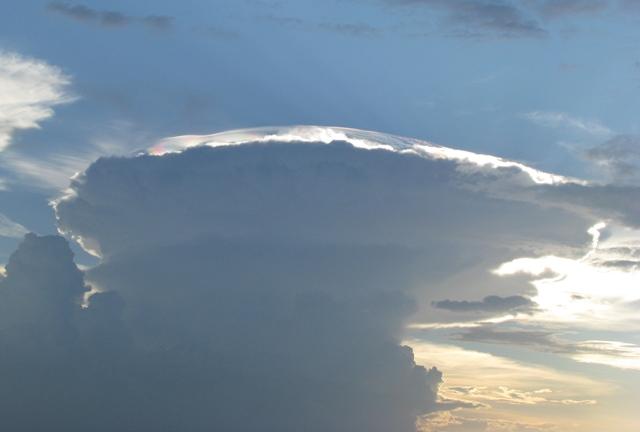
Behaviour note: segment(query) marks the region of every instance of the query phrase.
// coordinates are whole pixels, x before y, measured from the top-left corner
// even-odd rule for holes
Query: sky
[[[637,431],[640,375],[640,122],[640,2],[633,0],[339,0],[25,1],[4,5],[0,20],[0,343],[7,354],[0,364],[12,377],[0,393],[0,424],[11,430],[202,430],[458,432]]]

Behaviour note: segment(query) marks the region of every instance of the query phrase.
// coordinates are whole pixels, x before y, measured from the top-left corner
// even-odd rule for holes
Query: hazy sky
[[[32,399],[32,388],[69,388],[69,401],[105,390],[84,407],[88,421],[73,423],[59,400],[43,411],[42,421],[21,427],[94,428],[99,418],[105,431],[156,427],[167,419],[154,412],[177,412],[167,424],[189,431],[207,430],[213,424],[227,430],[370,430],[374,427],[411,431],[418,416],[418,431],[637,432],[640,383],[640,127],[640,0],[192,0],[55,2],[26,0],[0,6],[0,285],[4,291],[3,345],[16,355],[1,365],[11,371],[37,351],[52,362],[58,382],[30,372],[15,406],[47,404],[47,395]],[[143,413],[129,424],[109,423],[96,407],[107,404],[129,419],[134,405]],[[75,381],[54,366],[84,358]],[[173,364],[194,372],[163,381],[155,378]],[[75,255],[76,268],[63,241],[53,237],[24,237],[29,231],[42,235],[64,233]],[[103,360],[112,361],[114,380],[104,379]],[[283,393],[267,403],[257,389]],[[225,130],[274,127],[212,136]],[[186,408],[166,393],[175,387]],[[401,344],[412,346],[417,367]],[[146,400],[146,392],[163,393],[157,400]],[[255,412],[250,422],[240,424],[247,411]],[[146,375],[142,366],[155,353]]]

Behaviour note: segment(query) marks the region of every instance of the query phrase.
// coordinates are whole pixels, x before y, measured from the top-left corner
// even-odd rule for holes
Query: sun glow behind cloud
[[[509,276],[519,274],[527,274],[534,278],[531,282],[538,293],[531,299],[538,304],[539,312],[523,319],[527,320],[581,325],[588,328],[603,329],[616,329],[622,323],[628,328],[640,328],[640,322],[635,311],[628,307],[635,302],[640,301],[640,276],[636,246],[640,244],[640,232],[620,227],[610,227],[611,233],[609,239],[601,240],[601,232],[607,226],[603,223],[598,223],[589,229],[592,238],[591,249],[581,258],[569,258],[550,255],[536,258],[519,258],[503,264],[493,272],[500,276]],[[619,231],[625,236],[616,235]]]
[[[418,363],[426,365],[437,364],[448,372],[439,392],[444,400],[466,404],[457,411],[445,413],[441,423],[437,421],[441,414],[435,413],[425,417],[419,430],[424,431],[456,430],[521,431],[574,431],[591,430],[594,425],[590,418],[595,405],[599,405],[601,399],[608,397],[617,390],[615,386],[579,375],[544,366],[516,361],[505,357],[443,344],[438,344],[417,340],[410,340],[406,343],[413,348]],[[464,425],[471,426],[475,424],[478,429],[455,429]],[[542,417],[531,416],[532,411],[545,413]],[[566,416],[568,409],[573,416]]]
[[[462,398],[473,402],[484,403],[533,404],[580,404],[589,405],[595,403],[598,397],[607,394],[613,390],[610,384],[602,383],[577,375],[572,375],[539,365],[527,364],[496,355],[465,349],[450,345],[436,344],[414,339],[406,342],[414,351],[418,362],[425,365],[435,364],[448,371],[443,389],[443,395],[455,399]]]
[[[640,370],[640,346],[628,343],[609,341],[601,341],[595,340],[593,341],[587,341],[580,344],[582,348],[591,350],[593,352],[577,354],[572,357],[575,360],[584,363],[603,364],[622,369]]]

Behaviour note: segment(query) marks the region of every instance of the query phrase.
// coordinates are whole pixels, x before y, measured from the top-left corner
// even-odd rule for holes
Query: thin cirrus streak
[[[40,122],[49,118],[53,115],[53,107],[57,105],[70,102],[76,99],[67,91],[71,80],[63,71],[42,61],[30,58],[11,52],[0,51],[0,92],[3,98],[0,104],[0,152],[9,146],[13,135],[17,130],[39,128]]]

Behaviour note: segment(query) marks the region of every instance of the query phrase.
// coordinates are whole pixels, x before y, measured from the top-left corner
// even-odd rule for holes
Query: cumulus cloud
[[[131,16],[118,11],[110,10],[99,10],[80,4],[74,4],[66,2],[56,2],[48,3],[47,10],[53,13],[75,20],[92,24],[97,24],[108,27],[121,27],[133,24],[141,24],[157,30],[167,30],[171,28],[173,24],[173,17],[162,15],[149,15],[141,17]]]
[[[15,53],[7,52],[0,52],[0,91],[2,98],[0,105],[0,151],[8,147],[15,132],[19,130],[38,128],[40,123],[54,115],[53,107],[73,99],[67,90],[71,79],[59,69],[42,61],[25,57]]]
[[[508,313],[529,312],[535,308],[535,304],[530,298],[518,295],[514,296],[503,297],[497,296],[487,296],[481,301],[466,301],[444,300],[433,302],[432,305],[437,308],[455,312],[472,312],[497,313]]]

